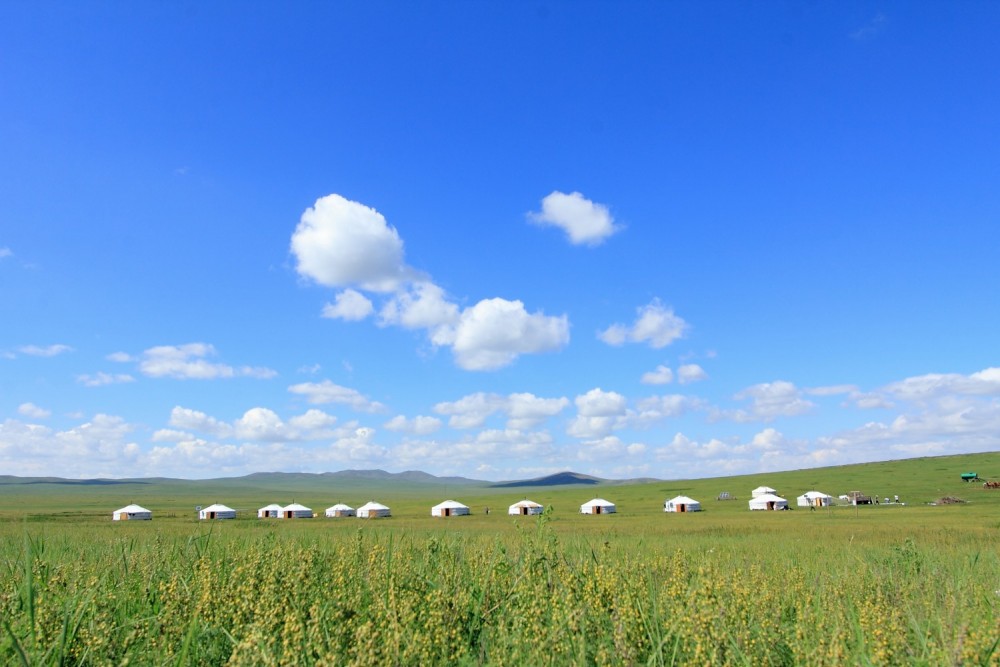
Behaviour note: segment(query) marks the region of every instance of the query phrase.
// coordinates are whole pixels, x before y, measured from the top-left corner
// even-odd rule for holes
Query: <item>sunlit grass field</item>
[[[645,484],[502,489],[473,485],[344,484],[332,489],[320,480],[175,482],[97,486],[0,484],[0,560],[0,662],[7,664],[183,665],[484,664],[512,665],[583,664],[891,665],[1000,664],[1000,493],[960,481],[960,472],[1000,473],[1000,454],[925,459],[735,478]],[[796,495],[814,488],[836,495],[855,489],[882,497],[899,495],[903,504],[752,513],[746,509],[751,489],[763,483],[775,488],[794,505]],[[356,507],[372,497],[392,507],[391,519],[323,519],[322,510],[340,500]],[[320,516],[307,520],[257,520],[256,507],[294,501],[309,505]],[[198,522],[194,507],[222,502],[241,511],[236,521]],[[152,522],[111,522],[111,510],[134,501],[154,511]],[[702,501],[704,513],[664,514],[663,501],[681,492]],[[449,497],[471,506],[472,517],[430,518],[430,506]],[[506,507],[526,496],[550,508],[543,517],[507,517]],[[578,505],[598,495],[618,504],[615,515],[583,516]],[[949,505],[928,505],[946,495],[967,501]],[[714,500],[724,490],[738,499]]]

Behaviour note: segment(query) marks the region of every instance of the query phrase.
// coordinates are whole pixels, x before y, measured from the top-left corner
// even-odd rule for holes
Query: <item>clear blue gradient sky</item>
[[[298,471],[379,468],[505,479],[570,469],[603,476],[694,477],[1000,449],[1000,4],[880,2],[152,3],[0,3],[0,472],[19,475],[215,477],[269,470]]]

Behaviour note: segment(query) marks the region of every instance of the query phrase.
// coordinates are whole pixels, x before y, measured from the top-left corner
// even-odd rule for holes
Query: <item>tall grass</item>
[[[207,528],[180,521],[132,525],[1,524],[0,662],[27,665],[141,664],[214,665],[642,664],[823,665],[998,664],[1000,564],[995,526],[956,530],[943,523],[895,530],[890,523],[862,533],[856,524],[802,520],[794,526],[775,517],[738,527],[726,521],[674,533],[642,529],[638,524],[606,522],[587,531],[565,530],[551,516],[505,524],[507,531],[463,531],[454,524],[415,529],[403,524],[309,522],[278,526],[248,520]]]

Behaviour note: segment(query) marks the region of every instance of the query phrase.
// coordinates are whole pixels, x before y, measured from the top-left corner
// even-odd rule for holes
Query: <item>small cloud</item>
[[[206,359],[216,354],[213,345],[202,343],[192,343],[178,346],[157,346],[144,351],[139,366],[140,371],[148,377],[182,379],[217,379],[239,377],[248,377],[267,379],[275,377],[277,373],[271,369],[259,367],[235,367],[224,364],[211,362]]]
[[[345,404],[358,411],[371,413],[385,411],[385,405],[369,399],[356,390],[338,385],[327,379],[320,383],[302,383],[291,386],[287,389],[292,393],[306,397],[307,401],[312,404]]]
[[[644,373],[641,378],[642,384],[660,385],[672,383],[674,375],[672,370],[668,367],[663,365],[659,365],[652,371]]]
[[[13,252],[7,247],[0,247],[0,259],[4,259],[13,256]]]
[[[653,349],[659,349],[668,345],[685,335],[689,327],[687,322],[675,314],[671,308],[665,307],[659,299],[654,299],[651,303],[637,309],[638,316],[631,326],[615,324],[597,335],[599,339],[612,346],[620,346],[627,342],[641,343],[646,341]]]
[[[310,365],[302,366],[297,369],[297,372],[301,374],[316,375],[321,369],[321,365],[317,363]]]
[[[125,374],[111,374],[103,372],[99,372],[92,375],[84,374],[77,376],[77,381],[85,386],[92,387],[104,386],[114,384],[128,383],[136,381],[131,375]]]
[[[367,297],[352,289],[347,289],[336,295],[334,303],[329,303],[324,306],[322,313],[323,318],[340,319],[347,321],[359,321],[368,317],[374,310],[372,303]]]
[[[417,416],[412,419],[408,419],[402,415],[398,415],[384,424],[385,428],[392,431],[407,433],[421,436],[425,436],[435,432],[440,429],[442,425],[442,421],[437,418],[429,416]]]
[[[500,298],[485,299],[463,311],[453,331],[446,334],[442,332],[433,342],[451,343],[456,363],[462,368],[468,370],[495,370],[508,365],[524,354],[534,354],[558,350],[569,343],[569,322],[566,316],[548,316],[541,312],[529,314],[520,300],[511,301]]]
[[[43,419],[47,418],[51,415],[51,411],[40,407],[30,402],[26,402],[21,404],[18,408],[18,413],[23,416],[33,419]]]
[[[55,344],[46,346],[29,345],[18,348],[18,351],[25,355],[43,357],[53,357],[73,350],[71,346],[60,344]]]
[[[708,379],[708,375],[698,364],[686,364],[678,367],[678,380],[680,384],[687,384]]]
[[[881,32],[887,20],[886,16],[882,13],[878,13],[866,23],[856,30],[850,33],[851,40],[860,41],[871,40]]]
[[[118,363],[126,363],[134,361],[136,359],[127,353],[123,352],[115,352],[106,356],[106,360]]]
[[[572,244],[597,246],[622,228],[614,224],[614,220],[606,206],[587,200],[579,191],[568,194],[556,191],[542,199],[542,211],[528,213],[528,219],[536,224],[553,226],[563,229]]]

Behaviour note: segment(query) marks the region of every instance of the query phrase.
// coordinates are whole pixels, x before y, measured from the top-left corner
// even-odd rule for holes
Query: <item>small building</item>
[[[615,504],[600,498],[596,498],[581,505],[580,512],[584,514],[605,514],[616,513],[616,508]]]
[[[226,519],[236,519],[236,510],[222,504],[213,504],[200,510],[199,511],[199,520]]]
[[[136,504],[130,504],[113,512],[113,521],[136,520],[152,520],[152,515],[151,511]]]
[[[664,506],[664,511],[681,513],[701,511],[701,503],[687,496],[680,495],[672,499],[665,501]]]
[[[356,510],[356,516],[359,518],[365,518],[369,519],[374,518],[383,518],[388,517],[391,515],[389,507],[374,501],[370,501]]]
[[[769,494],[777,494],[776,490],[770,487],[765,486],[761,486],[751,491],[751,496],[755,498],[761,496]]]
[[[282,506],[275,503],[273,503],[259,509],[258,508],[257,515],[258,518],[278,518],[282,510]]]
[[[769,493],[754,497],[749,502],[749,510],[783,510],[788,509],[788,504],[787,500],[774,494]]]
[[[338,503],[326,509],[325,516],[329,518],[351,517],[355,516],[356,512],[354,508],[342,503]]]
[[[543,513],[544,509],[542,505],[527,499],[525,499],[509,506],[508,511],[508,515],[538,515]]]
[[[304,518],[313,518],[314,515],[311,509],[295,502],[281,508],[278,517],[283,519]]]
[[[833,497],[827,494],[813,490],[800,495],[797,499],[797,505],[800,507],[823,507],[832,505]]]
[[[446,500],[431,508],[431,517],[444,517],[470,515],[470,511],[469,507],[459,502],[451,500]]]

